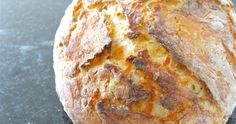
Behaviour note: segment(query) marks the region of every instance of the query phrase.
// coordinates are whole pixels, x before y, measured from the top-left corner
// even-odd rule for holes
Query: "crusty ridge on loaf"
[[[115,123],[122,124],[132,124],[187,123],[216,124],[225,123],[232,112],[236,104],[236,43],[235,39],[236,23],[236,16],[231,2],[226,0],[124,0],[74,0],[67,10],[55,37],[54,52],[54,67],[56,78],[56,89],[64,108],[74,123],[83,124],[99,123],[111,124]]]

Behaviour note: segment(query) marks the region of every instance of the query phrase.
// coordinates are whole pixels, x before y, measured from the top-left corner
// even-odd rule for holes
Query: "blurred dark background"
[[[71,124],[71,122],[64,111],[55,91],[54,74],[52,64],[52,54],[54,35],[66,8],[71,1],[72,0],[0,0],[0,124]],[[228,124],[236,124],[236,111],[229,121]]]

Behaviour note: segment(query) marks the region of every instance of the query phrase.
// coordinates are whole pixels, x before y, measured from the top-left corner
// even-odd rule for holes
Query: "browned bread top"
[[[99,123],[112,124],[145,124],[149,123],[157,124],[161,123],[172,124],[178,123],[197,124],[221,124],[225,123],[232,112],[236,104],[236,43],[235,39],[236,23],[236,18],[231,1],[225,0],[118,0],[74,0],[67,10],[55,37],[54,54],[54,66],[56,77],[56,88],[60,99],[66,111],[74,123],[83,124]]]

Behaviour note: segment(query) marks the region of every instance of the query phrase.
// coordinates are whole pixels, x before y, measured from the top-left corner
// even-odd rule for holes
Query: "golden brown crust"
[[[141,9],[137,9],[137,6],[144,6],[148,2],[142,1],[134,1],[122,4],[124,9],[131,11],[126,15],[132,19],[130,25],[135,28],[141,21],[137,24],[132,22],[136,22],[137,18],[143,18],[143,22],[148,25],[141,29],[146,29],[149,34],[150,34],[163,44],[174,56],[179,62],[185,65],[199,76],[207,85],[215,99],[219,102],[220,106],[229,114],[231,114],[236,103],[236,79],[235,74],[236,72],[234,63],[235,61],[236,51],[233,47],[236,45],[234,36],[229,28],[232,27],[232,23],[227,22],[227,14],[221,6],[214,1],[195,0],[193,1],[186,1],[181,7],[168,10],[167,4],[161,4],[153,2],[152,4],[157,4],[150,6],[149,10]],[[150,12],[148,17],[144,18],[146,11]],[[131,15],[129,13],[137,13],[135,15]]]
[[[123,108],[118,108],[112,107],[109,105],[107,105],[103,102],[99,102],[96,107],[97,109],[98,114],[101,119],[102,120],[104,124],[142,124],[146,123],[151,124],[163,124],[160,122],[158,122],[152,119],[152,118],[145,115],[141,113],[133,112],[127,110]]]
[[[78,25],[72,34],[72,36],[67,48],[66,49],[65,54],[73,60],[73,61],[78,62],[79,62],[80,67],[81,66],[85,64],[90,60],[94,58],[97,54],[101,53],[105,47],[109,47],[111,43],[108,32],[106,28],[106,26],[104,22],[104,15],[98,13],[94,11],[88,11],[84,10],[79,14],[81,15],[77,25]]]
[[[148,96],[148,94],[143,90],[142,86],[134,84],[132,80],[127,78],[116,66],[108,64],[107,63],[104,67],[107,72],[108,73],[113,74],[113,75],[115,79],[118,78],[117,81],[116,88],[114,89],[113,90],[112,94],[115,99],[117,99],[121,101],[126,101],[122,103],[125,105],[128,105],[138,101],[146,99]],[[112,78],[111,76],[110,78]]]
[[[192,92],[178,86],[177,80],[175,78],[174,73],[169,72],[169,71],[164,69],[158,65],[153,64],[150,60],[147,49],[146,51],[141,51],[138,53],[138,57],[129,57],[128,59],[134,63],[137,69],[143,71],[144,71],[145,75],[149,75],[150,76],[158,83],[165,94],[165,97],[160,101],[163,106],[164,107],[170,110],[174,110],[175,109],[179,106],[183,106],[184,103],[192,102],[195,103],[196,101],[196,99]]]
[[[173,0],[169,1],[121,0],[116,1],[110,0],[74,0],[68,8],[55,37],[54,52],[54,66],[56,77],[56,90],[65,110],[75,124],[89,124],[93,123],[100,124],[174,124],[221,124],[225,123],[235,106],[236,98],[236,65],[235,35],[236,17],[230,2],[226,0],[214,1],[216,0]]]

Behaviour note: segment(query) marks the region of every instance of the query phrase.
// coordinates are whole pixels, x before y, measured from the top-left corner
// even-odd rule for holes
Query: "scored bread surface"
[[[118,0],[74,0],[67,10],[58,29],[55,39],[54,50],[54,67],[56,79],[56,90],[66,112],[75,124],[189,124],[224,124],[232,113],[236,103],[236,43],[235,39],[236,23],[236,18],[231,1],[225,0]]]

